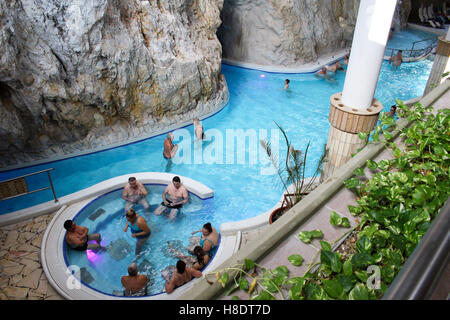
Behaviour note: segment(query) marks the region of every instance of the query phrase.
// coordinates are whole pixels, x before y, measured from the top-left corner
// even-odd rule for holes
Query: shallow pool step
[[[100,216],[106,212],[104,209],[100,208],[97,210],[92,214],[88,217],[89,220],[94,221]]]

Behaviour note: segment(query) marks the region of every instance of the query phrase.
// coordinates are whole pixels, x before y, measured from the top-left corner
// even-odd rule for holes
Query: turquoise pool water
[[[261,175],[268,166],[261,161],[268,158],[258,151],[259,160],[256,164],[250,162],[248,144],[245,150],[246,161],[242,164],[237,162],[236,157],[234,163],[226,164],[225,154],[233,154],[237,156],[236,146],[233,151],[223,143],[223,164],[194,164],[193,153],[191,165],[187,163],[167,165],[167,161],[162,157],[162,147],[165,134],[132,144],[100,152],[31,167],[0,173],[1,180],[52,167],[56,169],[51,173],[58,198],[113,177],[134,172],[157,171],[170,172],[198,180],[214,190],[216,203],[215,209],[218,222],[235,221],[255,216],[271,208],[281,195],[282,188],[275,175]],[[282,126],[297,149],[304,149],[310,140],[311,145],[309,150],[307,176],[312,174],[323,147],[326,142],[329,128],[328,118],[329,106],[329,96],[343,90],[344,74],[339,72],[334,83],[316,79],[312,74],[285,74],[269,73],[223,65],[222,70],[227,80],[230,92],[230,99],[228,104],[222,111],[202,122],[205,130],[214,129],[221,133],[225,139],[227,129],[251,130],[257,133],[257,139],[261,139],[260,130],[266,130],[269,140],[271,136],[271,129],[276,129],[275,121]],[[375,97],[382,102],[386,111],[395,102],[395,98],[405,100],[420,96],[423,92],[432,65],[431,61],[426,60],[416,63],[403,64],[398,71],[394,70],[385,62],[383,63]],[[51,190],[0,202],[0,213],[4,214],[38,204],[52,199]],[[31,189],[48,186],[47,175],[39,175],[27,180]],[[290,89],[286,91],[282,90],[285,77],[291,80]],[[285,152],[281,134],[279,138],[280,154]],[[219,141],[214,141],[209,147],[220,147]],[[184,128],[193,135],[193,126]],[[196,147],[192,143],[192,151]]]
[[[121,198],[121,190],[115,190],[101,197],[84,207],[74,219],[77,224],[88,227],[90,233],[100,233],[102,237],[101,245],[105,246],[112,245],[106,252],[95,253],[91,251],[82,252],[69,249],[63,244],[64,256],[67,265],[76,265],[84,270],[80,271],[82,282],[93,289],[107,294],[116,295],[123,290],[121,283],[121,277],[127,274],[128,265],[135,259],[135,248],[136,240],[132,238],[129,229],[126,234],[123,230],[126,224],[126,219],[124,213],[124,202]],[[136,206],[137,212],[145,218],[151,231],[151,235],[142,249],[142,258],[138,259],[139,272],[147,274],[152,284],[148,288],[148,295],[156,294],[163,291],[165,281],[159,272],[170,265],[175,265],[177,260],[174,256],[169,253],[167,241],[170,241],[174,247],[182,248],[188,246],[191,232],[201,228],[200,221],[210,221],[214,224],[215,220],[214,213],[214,198],[202,200],[193,194],[189,193],[189,202],[185,205],[177,218],[172,221],[165,216],[156,216],[152,213],[161,201],[161,195],[166,186],[146,184],[146,188],[150,192],[147,198],[150,205],[150,211],[146,213],[141,206]],[[97,217],[93,216],[100,207],[105,212]],[[184,254],[188,255],[187,251],[183,250]],[[200,236],[199,232],[193,236]]]
[[[432,42],[437,41],[438,36],[434,34],[425,31],[409,28],[403,30],[398,32],[394,32],[391,39],[389,40],[386,51],[386,55],[392,54],[390,49],[407,50],[411,50],[414,42],[416,42],[414,45],[414,50],[422,49],[428,47]]]
[[[149,274],[154,282],[150,294],[161,292],[164,284],[159,270],[176,262],[175,258],[163,254],[169,240],[176,241],[187,246],[191,231],[199,229],[204,223],[209,222],[218,229],[223,222],[242,220],[256,216],[271,208],[279,199],[283,191],[276,175],[270,173],[270,166],[264,162],[265,154],[257,148],[256,163],[252,162],[255,158],[248,143],[244,149],[243,163],[237,162],[238,148],[228,145],[216,137],[204,150],[216,149],[215,154],[223,153],[223,163],[204,163],[194,164],[194,151],[198,146],[190,142],[192,163],[169,163],[162,156],[162,147],[164,135],[105,151],[22,169],[0,173],[1,180],[52,167],[52,176],[58,198],[113,177],[136,172],[156,171],[167,172],[189,177],[206,185],[214,190],[214,198],[202,201],[191,194],[191,202],[183,208],[180,216],[172,222],[165,216],[156,217],[150,213],[145,216],[149,222],[152,234],[146,245],[147,255],[137,263],[145,262]],[[312,175],[328,135],[329,96],[343,89],[345,73],[338,73],[334,81],[329,82],[315,78],[313,74],[286,74],[270,73],[223,65],[222,70],[226,78],[230,92],[229,104],[217,114],[203,121],[204,130],[213,130],[226,139],[226,130],[235,129],[256,133],[256,142],[263,137],[262,133],[266,132],[268,140],[272,138],[271,130],[276,128],[275,121],[283,127],[296,148],[304,150],[307,144],[311,142],[308,158],[307,176]],[[92,277],[89,286],[110,295],[115,290],[121,290],[120,277],[126,274],[126,268],[134,257],[135,240],[123,232],[124,222],[123,201],[120,197],[121,189],[102,197],[87,207],[78,215],[76,222],[102,234],[104,246],[122,238],[134,249],[119,261],[112,259],[108,253],[95,255],[70,251],[66,254],[67,263],[84,267]],[[425,60],[417,63],[405,63],[397,70],[383,62],[375,97],[382,102],[386,112],[397,99],[406,100],[422,95],[432,65],[431,61]],[[4,214],[51,200],[53,195],[49,191],[0,202],[0,213]],[[148,198],[152,211],[161,200],[163,186],[147,186],[149,193]],[[28,179],[31,189],[46,186],[48,177],[44,176]],[[90,221],[88,217],[99,208],[105,209],[105,213],[95,221]],[[280,155],[285,152],[281,133],[279,139]],[[282,90],[286,78],[290,79],[290,90]],[[226,155],[235,155],[235,160],[227,164]],[[193,136],[193,126],[187,126],[184,130]],[[210,137],[214,132],[206,132]]]

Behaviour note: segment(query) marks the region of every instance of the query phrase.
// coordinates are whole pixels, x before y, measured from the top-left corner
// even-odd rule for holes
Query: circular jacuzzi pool
[[[117,177],[103,182],[88,189],[95,195],[63,208],[56,214],[45,233],[41,250],[43,268],[51,284],[64,296],[70,299],[99,299],[123,297],[122,276],[127,275],[127,268],[132,262],[136,262],[140,273],[146,274],[149,279],[146,296],[157,296],[164,292],[165,279],[161,276],[161,271],[176,263],[178,259],[169,248],[168,241],[175,248],[188,256],[189,252],[185,249],[191,244],[192,232],[200,229],[207,222],[211,222],[218,229],[214,224],[214,204],[213,191],[200,183],[185,177],[179,177],[189,192],[189,200],[181,209],[175,219],[171,220],[167,214],[158,216],[153,213],[162,201],[162,194],[166,186],[175,175],[164,173],[138,173],[133,175],[144,184],[148,192],[147,198],[150,208],[146,211],[139,205],[135,206],[136,212],[147,220],[151,233],[137,259],[135,253],[136,239],[131,236],[130,230],[124,232],[126,221],[124,208],[125,202],[121,197],[124,185],[130,175]],[[78,225],[89,228],[89,233],[100,233],[102,237],[101,245],[107,249],[95,252],[91,250],[79,251],[71,249],[64,240],[66,232],[63,226],[64,220],[72,220]],[[199,232],[193,236],[200,236]]]
[[[118,189],[97,198],[84,207],[73,219],[76,224],[89,228],[89,233],[100,233],[102,237],[101,245],[107,248],[96,253],[91,250],[81,252],[73,249],[64,244],[64,256],[66,264],[80,269],[81,282],[86,285],[105,294],[122,295],[121,277],[127,274],[127,269],[130,264],[135,261],[135,253],[136,239],[131,236],[130,229],[127,233],[123,231],[127,221],[125,217],[124,207],[125,202],[121,197],[123,189]],[[135,208],[137,214],[145,218],[151,230],[151,235],[144,245],[137,261],[139,272],[147,275],[149,279],[148,294],[153,295],[164,291],[164,285],[165,281],[161,275],[161,270],[176,264],[177,259],[169,249],[168,242],[184,254],[189,255],[188,251],[184,250],[190,243],[191,232],[200,229],[202,225],[212,219],[214,212],[213,198],[203,200],[189,191],[189,201],[183,206],[175,219],[170,220],[167,214],[157,216],[152,213],[161,204],[161,196],[166,186],[146,184],[145,186],[148,192],[147,198],[151,208],[146,211],[139,204]]]

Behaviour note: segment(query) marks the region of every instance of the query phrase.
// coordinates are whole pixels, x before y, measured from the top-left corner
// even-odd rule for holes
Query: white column
[[[396,5],[397,0],[361,0],[356,24],[353,39],[350,57],[343,90],[342,99],[344,105],[352,108],[361,109],[365,109],[371,106],[376,88],[391,24]]]

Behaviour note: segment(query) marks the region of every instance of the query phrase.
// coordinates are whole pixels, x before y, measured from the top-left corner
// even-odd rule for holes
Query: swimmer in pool
[[[167,137],[164,141],[164,148],[163,155],[165,159],[172,159],[175,155],[178,149],[178,145],[174,145],[173,142],[172,143],[174,137],[172,133],[168,133],[167,136]]]

